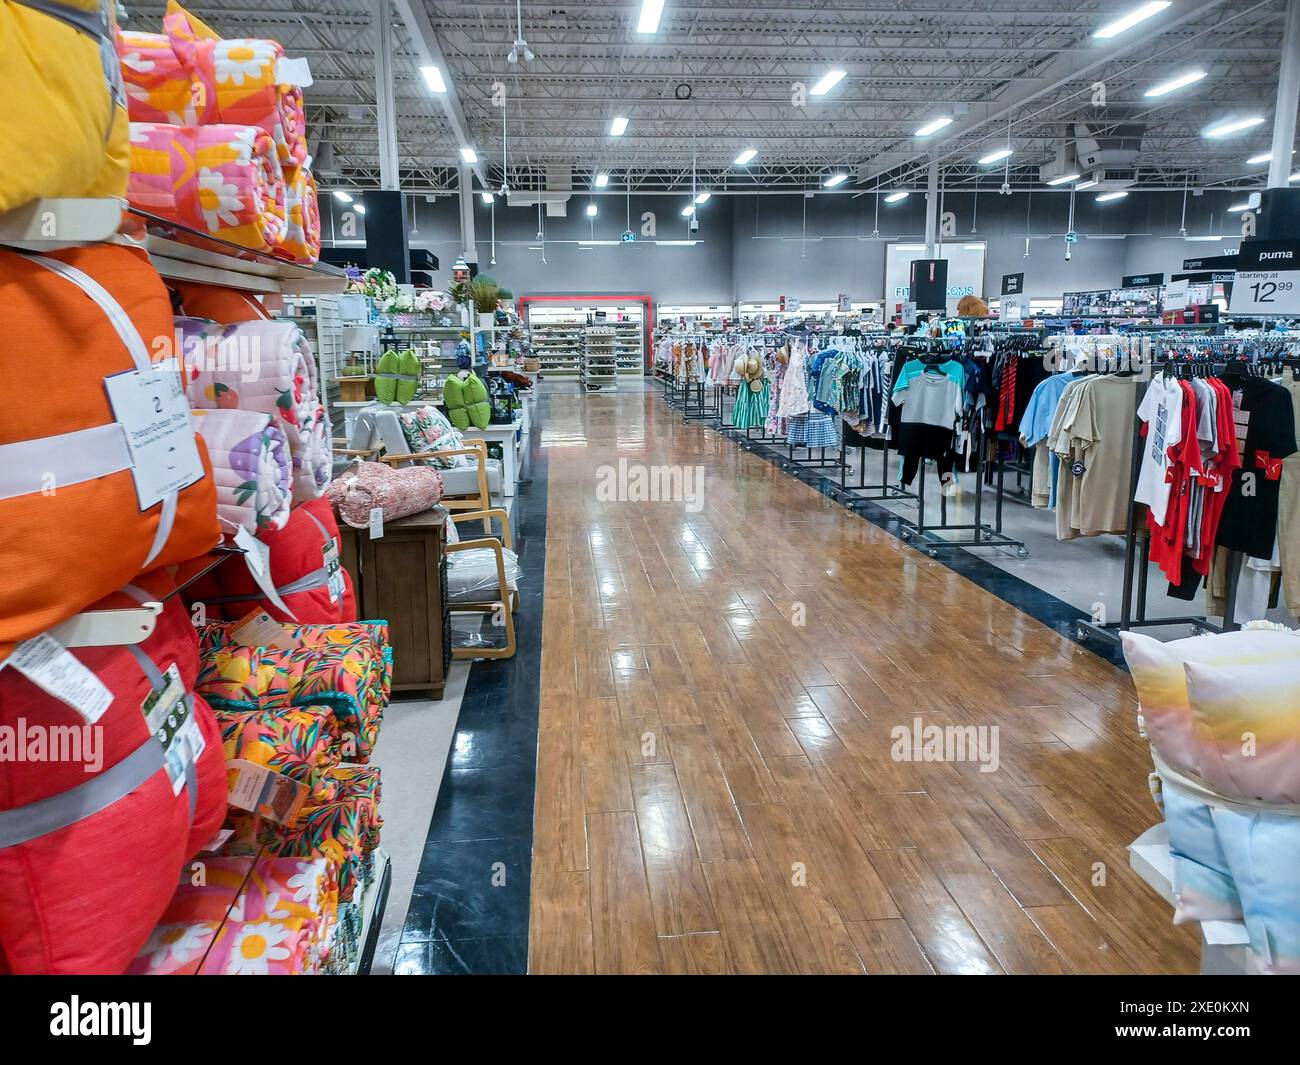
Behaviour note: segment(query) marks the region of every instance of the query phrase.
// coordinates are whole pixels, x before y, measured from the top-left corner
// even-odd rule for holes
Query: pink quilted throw
[[[285,189],[282,172],[271,137],[256,127],[227,125],[191,126],[131,122],[130,139],[131,168],[127,195],[132,206],[250,250],[268,251],[282,240],[285,233]]]
[[[366,528],[369,524],[371,509],[382,508],[385,522],[392,521],[430,509],[440,501],[443,490],[442,476],[433,467],[417,466],[393,469],[382,463],[363,462],[348,470],[332,482],[327,494],[342,520],[353,528]]]

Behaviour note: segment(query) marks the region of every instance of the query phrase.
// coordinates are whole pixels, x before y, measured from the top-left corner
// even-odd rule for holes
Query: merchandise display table
[[[515,496],[516,486],[525,456],[523,443],[525,438],[528,415],[521,412],[520,417],[510,424],[490,425],[485,429],[472,428],[463,432],[463,436],[470,440],[482,440],[500,445],[502,453],[502,486],[504,496],[508,498]]]

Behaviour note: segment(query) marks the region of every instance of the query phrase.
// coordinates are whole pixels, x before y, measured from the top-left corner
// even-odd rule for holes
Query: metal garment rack
[[[890,450],[888,438],[882,440],[881,478],[878,483],[866,484],[866,456],[868,451],[875,451],[864,445],[857,447],[859,458],[857,484],[848,483],[851,465],[847,460],[847,448],[841,431],[840,451],[842,470],[839,487],[834,492],[840,500],[850,506],[873,501],[903,501],[916,499],[918,495],[889,480],[889,458]]]

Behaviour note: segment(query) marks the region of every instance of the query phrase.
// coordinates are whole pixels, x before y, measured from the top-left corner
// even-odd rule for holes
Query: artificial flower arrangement
[[[449,306],[449,299],[444,293],[428,289],[418,291],[415,297],[415,311],[421,313],[439,314]]]
[[[370,268],[348,284],[349,291],[361,293],[380,302],[395,298],[398,293],[396,277],[389,271],[378,268]]]

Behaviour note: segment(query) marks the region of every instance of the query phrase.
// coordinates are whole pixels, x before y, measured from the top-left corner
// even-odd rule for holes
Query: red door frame
[[[590,295],[527,295],[518,298],[519,313],[522,320],[527,322],[527,311],[529,303],[602,304],[636,302],[643,304],[645,311],[643,319],[644,362],[643,367],[643,376],[648,373],[652,363],[652,344],[654,321],[654,300],[649,294],[606,295],[602,293]]]

